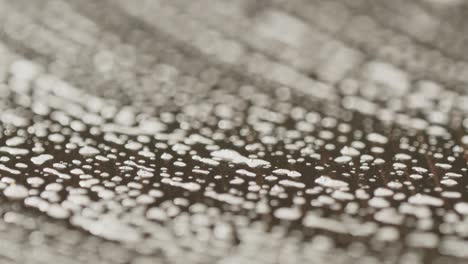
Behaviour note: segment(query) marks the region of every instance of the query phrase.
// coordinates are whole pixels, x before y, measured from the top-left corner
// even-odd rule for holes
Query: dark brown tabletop
[[[465,263],[468,256],[468,158],[468,61],[467,2],[463,0],[375,1],[302,0],[228,1],[140,0],[134,1],[0,0],[0,263],[412,263]]]

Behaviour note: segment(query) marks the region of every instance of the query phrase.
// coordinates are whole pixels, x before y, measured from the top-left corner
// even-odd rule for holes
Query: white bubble
[[[3,192],[5,196],[11,199],[20,199],[24,198],[28,196],[28,189],[22,185],[11,185],[6,188],[5,188]]]
[[[349,163],[352,159],[351,157],[347,156],[340,156],[336,158],[333,160],[337,163],[343,164],[345,163]]]
[[[282,207],[284,208],[279,208],[274,211],[274,216],[280,219],[290,221],[299,219],[301,216],[301,211],[297,208],[292,208]]]
[[[80,147],[79,154],[80,154],[84,156],[93,156],[99,154],[99,150],[94,147],[89,146],[85,146],[81,148]]]
[[[237,151],[226,149],[221,149],[223,150],[219,150],[211,152],[212,156],[221,160],[229,161],[238,164],[245,164],[250,167],[254,168],[262,166],[267,166],[271,164],[267,161],[259,159],[251,159],[243,156],[239,153]]]
[[[164,221],[168,219],[166,212],[163,209],[156,207],[152,208],[150,208],[146,213],[146,217],[149,219],[153,220]]]
[[[388,143],[388,138],[380,134],[376,133],[369,133],[366,137],[368,141],[375,143],[384,144]]]
[[[419,205],[424,205],[441,206],[444,204],[443,200],[442,200],[439,198],[424,194],[416,194],[408,198],[409,203]]]
[[[53,159],[53,156],[49,154],[41,154],[41,155],[34,157],[31,158],[31,161],[36,165],[41,165],[45,162],[49,160]]]
[[[347,185],[349,184],[345,182],[340,180],[333,179],[327,176],[321,176],[315,180],[315,184],[316,183],[320,185],[331,188],[341,188],[349,186]]]

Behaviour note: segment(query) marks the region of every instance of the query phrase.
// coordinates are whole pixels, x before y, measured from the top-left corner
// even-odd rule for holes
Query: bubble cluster
[[[391,263],[447,263],[466,258],[468,209],[467,152],[468,139],[467,94],[456,85],[466,83],[466,59],[440,52],[442,45],[427,46],[420,32],[430,33],[432,29],[419,22],[403,30],[400,24],[375,16],[374,12],[388,13],[394,4],[375,3],[375,10],[364,13],[365,6],[337,1],[276,1],[254,4],[247,1],[123,1],[0,1],[0,91],[0,233],[14,250],[0,247],[0,256],[20,262],[35,261],[17,252],[33,249],[45,252],[37,259],[63,263],[153,263],[158,260],[170,263],[283,263],[330,262],[380,263],[382,258]],[[438,17],[419,9],[418,4],[409,4],[409,12],[422,12],[428,22]],[[435,56],[439,64],[430,68]]]

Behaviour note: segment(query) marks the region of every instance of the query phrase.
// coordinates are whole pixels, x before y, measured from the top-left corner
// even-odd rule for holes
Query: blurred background
[[[0,263],[418,263],[466,263],[468,228],[467,162],[468,128],[468,52],[467,2],[463,0],[374,1],[262,0],[217,1],[155,0],[75,0],[0,1]]]

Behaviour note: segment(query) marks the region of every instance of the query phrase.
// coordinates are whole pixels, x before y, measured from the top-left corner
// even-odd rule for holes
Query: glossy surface
[[[467,160],[468,130],[466,87],[468,67],[463,50],[456,48],[466,40],[457,33],[466,11],[466,2],[417,1],[413,3],[378,1],[214,1],[0,1],[0,187],[1,192],[0,257],[6,263],[260,263],[464,263],[468,232]]]

